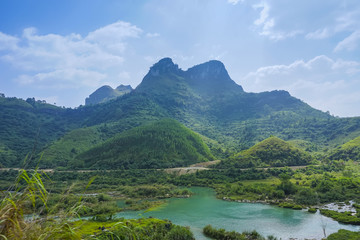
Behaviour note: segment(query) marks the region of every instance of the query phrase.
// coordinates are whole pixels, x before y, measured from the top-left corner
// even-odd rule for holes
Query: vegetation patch
[[[240,233],[233,231],[227,231],[224,229],[218,229],[214,228],[210,225],[208,225],[203,228],[203,231],[204,235],[213,239],[217,239],[236,240],[250,240],[248,239],[255,240],[274,240],[278,239],[272,236],[269,236],[266,238],[262,236],[254,230],[255,231],[250,232],[246,232]]]
[[[317,211],[317,209],[315,208],[309,208],[308,211],[310,213],[316,213]]]
[[[286,202],[282,202],[284,203],[281,203],[277,206],[284,208],[290,208],[296,210],[300,210],[304,208],[300,205],[299,205],[292,203]]]
[[[346,161],[350,160],[359,161],[360,159],[360,136],[344,144],[332,151],[329,155],[329,159],[334,160],[346,160]]]
[[[337,232],[332,234],[327,237],[327,240],[356,240],[360,239],[360,232],[354,232],[347,230],[341,229]]]
[[[172,224],[170,221],[162,220],[152,218],[144,219],[146,218],[134,219],[122,219],[124,218],[105,222],[91,221],[79,221],[72,223],[72,225],[83,239],[121,239],[128,240],[139,239],[150,240],[154,239],[175,240],[179,239],[188,240],[193,240],[194,238],[192,233],[188,228]]]
[[[339,222],[347,224],[360,225],[360,219],[358,216],[354,216],[350,213],[352,212],[346,212],[342,213],[335,211],[324,209],[320,209],[320,213],[324,215],[325,216],[330,217],[334,219]]]

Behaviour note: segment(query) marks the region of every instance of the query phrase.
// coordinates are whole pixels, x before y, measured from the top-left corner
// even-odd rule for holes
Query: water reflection
[[[231,231],[250,231],[255,229],[264,236],[273,235],[279,238],[288,239],[291,237],[301,239],[309,238],[314,239],[321,239],[323,235],[322,225],[326,225],[326,233],[329,234],[337,231],[342,228],[354,231],[360,231],[360,226],[343,225],[323,216],[318,213],[314,214],[299,210],[286,209],[268,205],[260,204],[230,202],[217,199],[216,200],[214,190],[206,188],[191,188],[197,194],[191,198],[183,199],[170,199],[167,204],[153,211],[144,213],[143,211],[133,212],[123,212],[118,214],[119,217],[132,218],[138,218],[140,213],[144,217],[150,216],[162,219],[168,219],[177,224],[190,227],[197,239],[206,239],[202,234],[202,228],[208,224],[210,224],[217,228],[224,228]]]

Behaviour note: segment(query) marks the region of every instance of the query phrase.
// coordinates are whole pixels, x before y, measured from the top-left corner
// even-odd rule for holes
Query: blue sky
[[[23,98],[34,97],[61,106],[74,107],[84,104],[84,99],[97,88],[105,84],[115,87],[121,84],[129,84],[136,87],[153,64],[163,57],[170,57],[184,70],[194,65],[214,59],[222,61],[234,81],[243,86],[245,91],[256,92],[284,89],[314,107],[338,116],[360,116],[360,2],[356,0],[319,0],[315,1],[305,0],[154,0],[143,1],[139,0],[65,0],[59,1],[37,0],[1,0],[0,5],[0,92],[10,97],[14,96]]]

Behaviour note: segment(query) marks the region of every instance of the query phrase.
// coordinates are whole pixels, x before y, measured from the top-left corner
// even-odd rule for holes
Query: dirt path
[[[188,167],[166,168],[168,169],[157,169],[159,170],[163,170],[168,173],[174,173],[177,175],[189,174],[194,173],[198,171],[209,170],[211,169],[210,166],[216,164],[220,162],[220,160],[213,160],[215,161],[211,161],[193,164]],[[62,171],[56,171],[59,172],[74,172],[83,173],[87,172],[108,171],[118,171],[116,170],[64,170]],[[294,170],[307,168],[309,166],[289,166],[288,168]],[[20,168],[0,168],[0,171],[6,171],[13,170],[18,171],[23,170]],[[268,167],[266,168],[254,168],[258,170],[278,169],[284,168],[286,167]],[[46,173],[51,173],[57,170],[54,169],[38,169]],[[252,168],[243,168],[242,171],[250,170]]]
[[[216,160],[216,161],[207,162],[194,164],[188,167],[184,167],[172,168],[164,169],[165,172],[170,173],[174,173],[177,175],[189,174],[194,173],[197,171],[209,170],[212,168],[208,168],[208,167],[217,163],[221,161],[220,160]],[[287,167],[293,170],[308,168],[307,167],[309,166],[289,166]],[[286,167],[269,167],[265,168],[254,168],[257,170],[279,169],[285,168]],[[244,171],[252,169],[253,168],[244,168],[239,170]]]

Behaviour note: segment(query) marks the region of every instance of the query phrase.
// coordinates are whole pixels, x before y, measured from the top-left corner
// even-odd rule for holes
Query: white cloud
[[[338,42],[333,50],[334,52],[347,51],[352,51],[358,49],[359,45],[358,43],[360,39],[360,9],[356,9],[351,11],[347,11],[348,9],[340,7],[337,12],[332,14],[327,14],[330,16],[326,16],[326,26],[321,27],[315,31],[309,33],[304,37],[307,39],[313,39],[320,40],[336,36],[337,37],[346,35],[348,36],[339,41],[336,37],[334,40]]]
[[[261,9],[259,17],[254,21],[255,29],[257,29],[258,30],[260,35],[265,36],[272,40],[276,41],[295,36],[302,33],[302,31],[298,30],[289,31],[289,32],[282,31],[278,31],[274,30],[275,24],[275,19],[272,17],[270,17],[270,10],[271,8],[268,2],[263,1],[261,3],[253,5],[253,9],[258,10],[256,9]]]
[[[46,72],[39,73],[32,75],[20,75],[15,81],[22,85],[36,84],[37,88],[42,88],[65,89],[70,88],[74,89],[84,87],[94,87],[99,86],[102,80],[106,79],[106,74],[101,73],[94,71],[78,69],[63,69],[44,73]]]
[[[274,18],[269,18],[269,13],[270,7],[268,3],[264,2],[262,2],[262,3],[254,5],[253,6],[254,9],[261,9],[259,18],[254,21],[254,24],[259,27],[261,28],[261,30],[260,34],[263,35],[267,36],[271,36],[272,32],[272,28],[274,27],[275,23],[275,22]]]
[[[227,2],[233,5],[235,5],[239,3],[240,2],[244,2],[244,0],[227,0]]]
[[[308,33],[305,37],[307,38],[305,39],[323,39],[327,38],[331,35],[329,29],[327,28],[322,28],[324,29],[319,29],[314,32],[312,32]]]
[[[158,33],[148,33],[147,32],[146,37],[151,38],[158,37],[161,35]]]
[[[105,26],[94,31],[89,33],[87,37],[86,36],[86,40],[96,42],[101,44],[105,44],[108,43],[113,44],[114,40],[116,42],[120,42],[124,39],[130,37],[138,37],[142,30],[135,26],[127,22],[126,22],[119,21],[112,24]]]
[[[360,110],[358,107],[360,104],[359,85],[360,87],[360,62],[339,60],[334,60],[326,56],[318,56],[308,61],[299,60],[287,65],[276,65],[259,68],[256,72],[252,72],[243,78],[241,82],[245,90],[254,92],[269,91],[276,89],[281,89],[289,91],[294,96],[299,98],[314,107],[325,111],[329,110],[333,114],[343,116],[351,116],[355,115],[360,116]]]
[[[119,22],[114,23],[98,29],[94,31],[89,33],[87,37],[84,39],[86,42],[93,43],[97,45],[107,51],[114,53],[120,54],[124,51],[126,47],[126,43],[123,39],[130,38],[137,38],[143,31],[139,28],[126,22],[119,21]]]
[[[360,17],[360,11],[358,8],[358,10],[342,13],[341,14],[341,15],[336,18],[336,22],[334,28],[336,32],[351,31],[352,31],[355,29],[359,29],[360,25],[360,21],[359,23]]]
[[[343,50],[352,51],[358,48],[360,39],[360,30],[356,31],[354,31],[351,35],[345,38],[345,39],[338,43],[334,50],[336,52]]]
[[[95,30],[89,33],[84,37],[78,34],[71,34],[66,36],[55,34],[40,35],[35,28],[30,28],[24,29],[22,36],[19,38],[0,33],[0,60],[9,63],[20,70],[23,74],[17,77],[15,81],[23,85],[32,85],[32,87],[45,88],[69,88],[90,87],[98,86],[105,82],[107,78],[114,78],[122,71],[121,66],[124,61],[125,53],[127,49],[128,39],[133,38],[138,38],[142,33],[141,29],[129,23],[120,21]]]
[[[5,34],[1,32],[0,33],[0,51],[3,50],[15,50],[19,41],[19,39],[15,37]]]
[[[358,49],[359,45],[358,43],[360,39],[360,9],[358,9],[353,11],[345,13],[336,18],[336,22],[334,27],[334,31],[338,33],[344,33],[351,32],[351,34],[344,39],[338,43],[334,49],[334,52],[344,51],[342,50],[352,51]]]
[[[253,6],[254,9],[259,9],[259,8],[263,9],[261,10],[259,18],[255,20],[254,24],[257,25],[267,25],[272,27],[274,22],[273,18],[269,19],[269,13],[270,7],[268,3],[264,2],[262,2],[262,3],[254,5]],[[268,23],[269,21],[270,23],[270,24]]]

